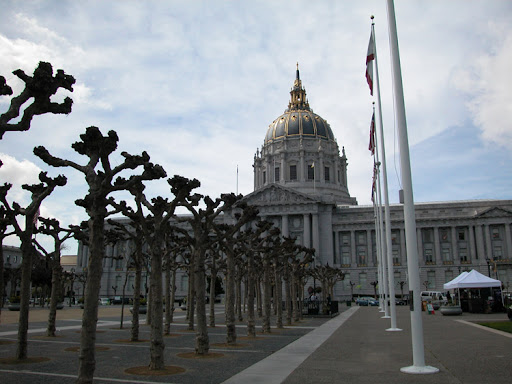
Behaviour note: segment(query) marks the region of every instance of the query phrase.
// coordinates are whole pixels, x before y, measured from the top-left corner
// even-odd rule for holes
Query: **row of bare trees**
[[[195,351],[199,355],[209,354],[206,299],[206,279],[208,274],[213,282],[220,272],[226,277],[226,307],[227,343],[236,343],[236,311],[241,318],[242,281],[247,291],[248,335],[255,336],[254,297],[262,304],[263,332],[270,332],[271,301],[273,297],[278,327],[282,327],[283,319],[281,292],[285,292],[287,324],[300,318],[300,301],[304,285],[313,261],[313,250],[296,245],[293,239],[283,239],[278,230],[266,221],[257,221],[258,210],[245,203],[240,195],[225,194],[215,199],[193,192],[201,183],[176,175],[166,180],[170,188],[168,196],[148,197],[145,192],[145,183],[167,177],[166,171],[159,165],[153,164],[146,152],[136,155],[121,152],[124,161],[111,161],[110,156],[116,151],[119,138],[112,130],[105,137],[97,127],[89,127],[71,147],[85,160],[80,162],[54,156],[43,146],[34,148],[34,154],[50,167],[71,169],[83,175],[88,188],[86,196],[77,196],[76,204],[84,208],[89,219],[81,225],[62,228],[55,218],[39,218],[41,204],[55,189],[66,185],[66,178],[62,175],[52,178],[44,171],[39,175],[40,183],[21,187],[31,193],[31,201],[25,208],[7,198],[11,184],[0,185],[0,241],[13,233],[20,239],[22,252],[20,317],[16,358],[22,360],[27,358],[28,315],[30,294],[30,277],[38,249],[45,255],[52,268],[52,291],[47,334],[54,337],[57,299],[53,287],[59,287],[61,277],[60,254],[63,242],[72,237],[86,243],[89,249],[87,271],[84,287],[84,302],[77,383],[92,383],[95,369],[95,347],[99,294],[107,243],[129,239],[134,246],[130,253],[129,263],[135,269],[134,302],[131,340],[138,340],[138,309],[143,267],[150,270],[148,322],[151,326],[150,369],[159,370],[165,367],[164,350],[163,297],[166,304],[165,333],[169,332],[171,320],[176,269],[185,269],[189,276],[188,315],[190,328],[196,330]],[[11,100],[9,110],[0,116],[0,140],[5,132],[29,130],[33,116],[48,113],[71,113],[72,100],[67,98],[60,104],[49,100],[61,88],[71,91],[75,80],[60,69],[54,76],[51,64],[41,62],[31,77],[19,70],[13,72],[25,83],[25,90]],[[36,230],[54,239],[54,250],[47,251],[33,239]],[[129,201],[116,201],[113,194],[127,190],[133,198]],[[107,218],[120,213],[130,219],[126,225]],[[1,95],[13,93],[0,76]],[[178,207],[184,207],[190,215],[178,216],[174,213]],[[210,325],[214,320],[214,307],[210,304]],[[3,257],[1,257],[0,272],[3,277]],[[161,281],[165,269],[166,283]],[[38,218],[42,225],[37,228]],[[22,111],[22,117],[15,122]],[[21,225],[17,218],[23,218]]]

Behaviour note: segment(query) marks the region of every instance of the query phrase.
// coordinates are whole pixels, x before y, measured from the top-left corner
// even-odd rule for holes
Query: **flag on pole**
[[[370,128],[370,132],[369,145],[368,149],[370,150],[372,155],[376,154],[375,153],[376,142],[375,141],[375,113],[373,113]]]
[[[370,37],[367,54],[366,61],[366,78],[370,89],[370,93],[373,97],[373,61],[375,58],[375,44],[374,39],[373,32],[372,30]]]
[[[376,182],[378,170],[377,171],[377,166],[374,161],[373,173],[372,182],[372,186],[371,201],[374,202],[374,198],[376,190]]]

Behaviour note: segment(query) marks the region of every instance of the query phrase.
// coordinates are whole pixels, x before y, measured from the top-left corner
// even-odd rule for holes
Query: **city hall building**
[[[347,181],[348,161],[344,148],[340,149],[329,123],[311,110],[297,69],[287,109],[271,123],[266,132],[262,129],[263,147],[254,154],[254,191],[244,197],[245,201],[258,207],[262,218],[272,221],[285,235],[294,237],[299,244],[315,248],[315,263],[339,267],[345,272],[345,280],[335,286],[335,299],[347,299],[351,294],[366,295],[375,293],[373,283],[378,280],[374,206],[357,206],[357,199],[350,195]],[[418,249],[421,285],[426,290],[443,291],[443,284],[457,276],[460,272],[473,269],[502,281],[507,291],[512,280],[512,200],[474,200],[415,204]],[[396,293],[408,292],[407,263],[403,209],[401,204],[390,205],[393,266]],[[100,296],[119,296],[123,280],[128,277],[127,296],[133,292],[133,278],[115,255],[127,250],[126,244],[108,248]],[[87,267],[87,248],[80,244],[77,262],[77,272]],[[186,274],[179,274],[177,281],[177,297],[186,295],[188,282]]]

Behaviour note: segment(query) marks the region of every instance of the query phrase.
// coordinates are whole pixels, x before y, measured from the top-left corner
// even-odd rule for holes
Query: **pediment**
[[[307,195],[281,186],[276,184],[272,184],[246,195],[243,200],[249,204],[257,206],[260,205],[277,205],[317,203],[317,200]]]
[[[487,209],[486,209],[476,214],[475,217],[482,218],[487,218],[506,217],[510,217],[512,214],[512,212],[508,210],[501,208],[496,207],[492,207]]]

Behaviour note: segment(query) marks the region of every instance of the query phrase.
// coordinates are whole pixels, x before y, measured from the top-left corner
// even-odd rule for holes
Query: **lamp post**
[[[485,257],[487,263],[488,269],[488,277],[491,277],[490,266],[490,260],[486,255],[486,259]]]

